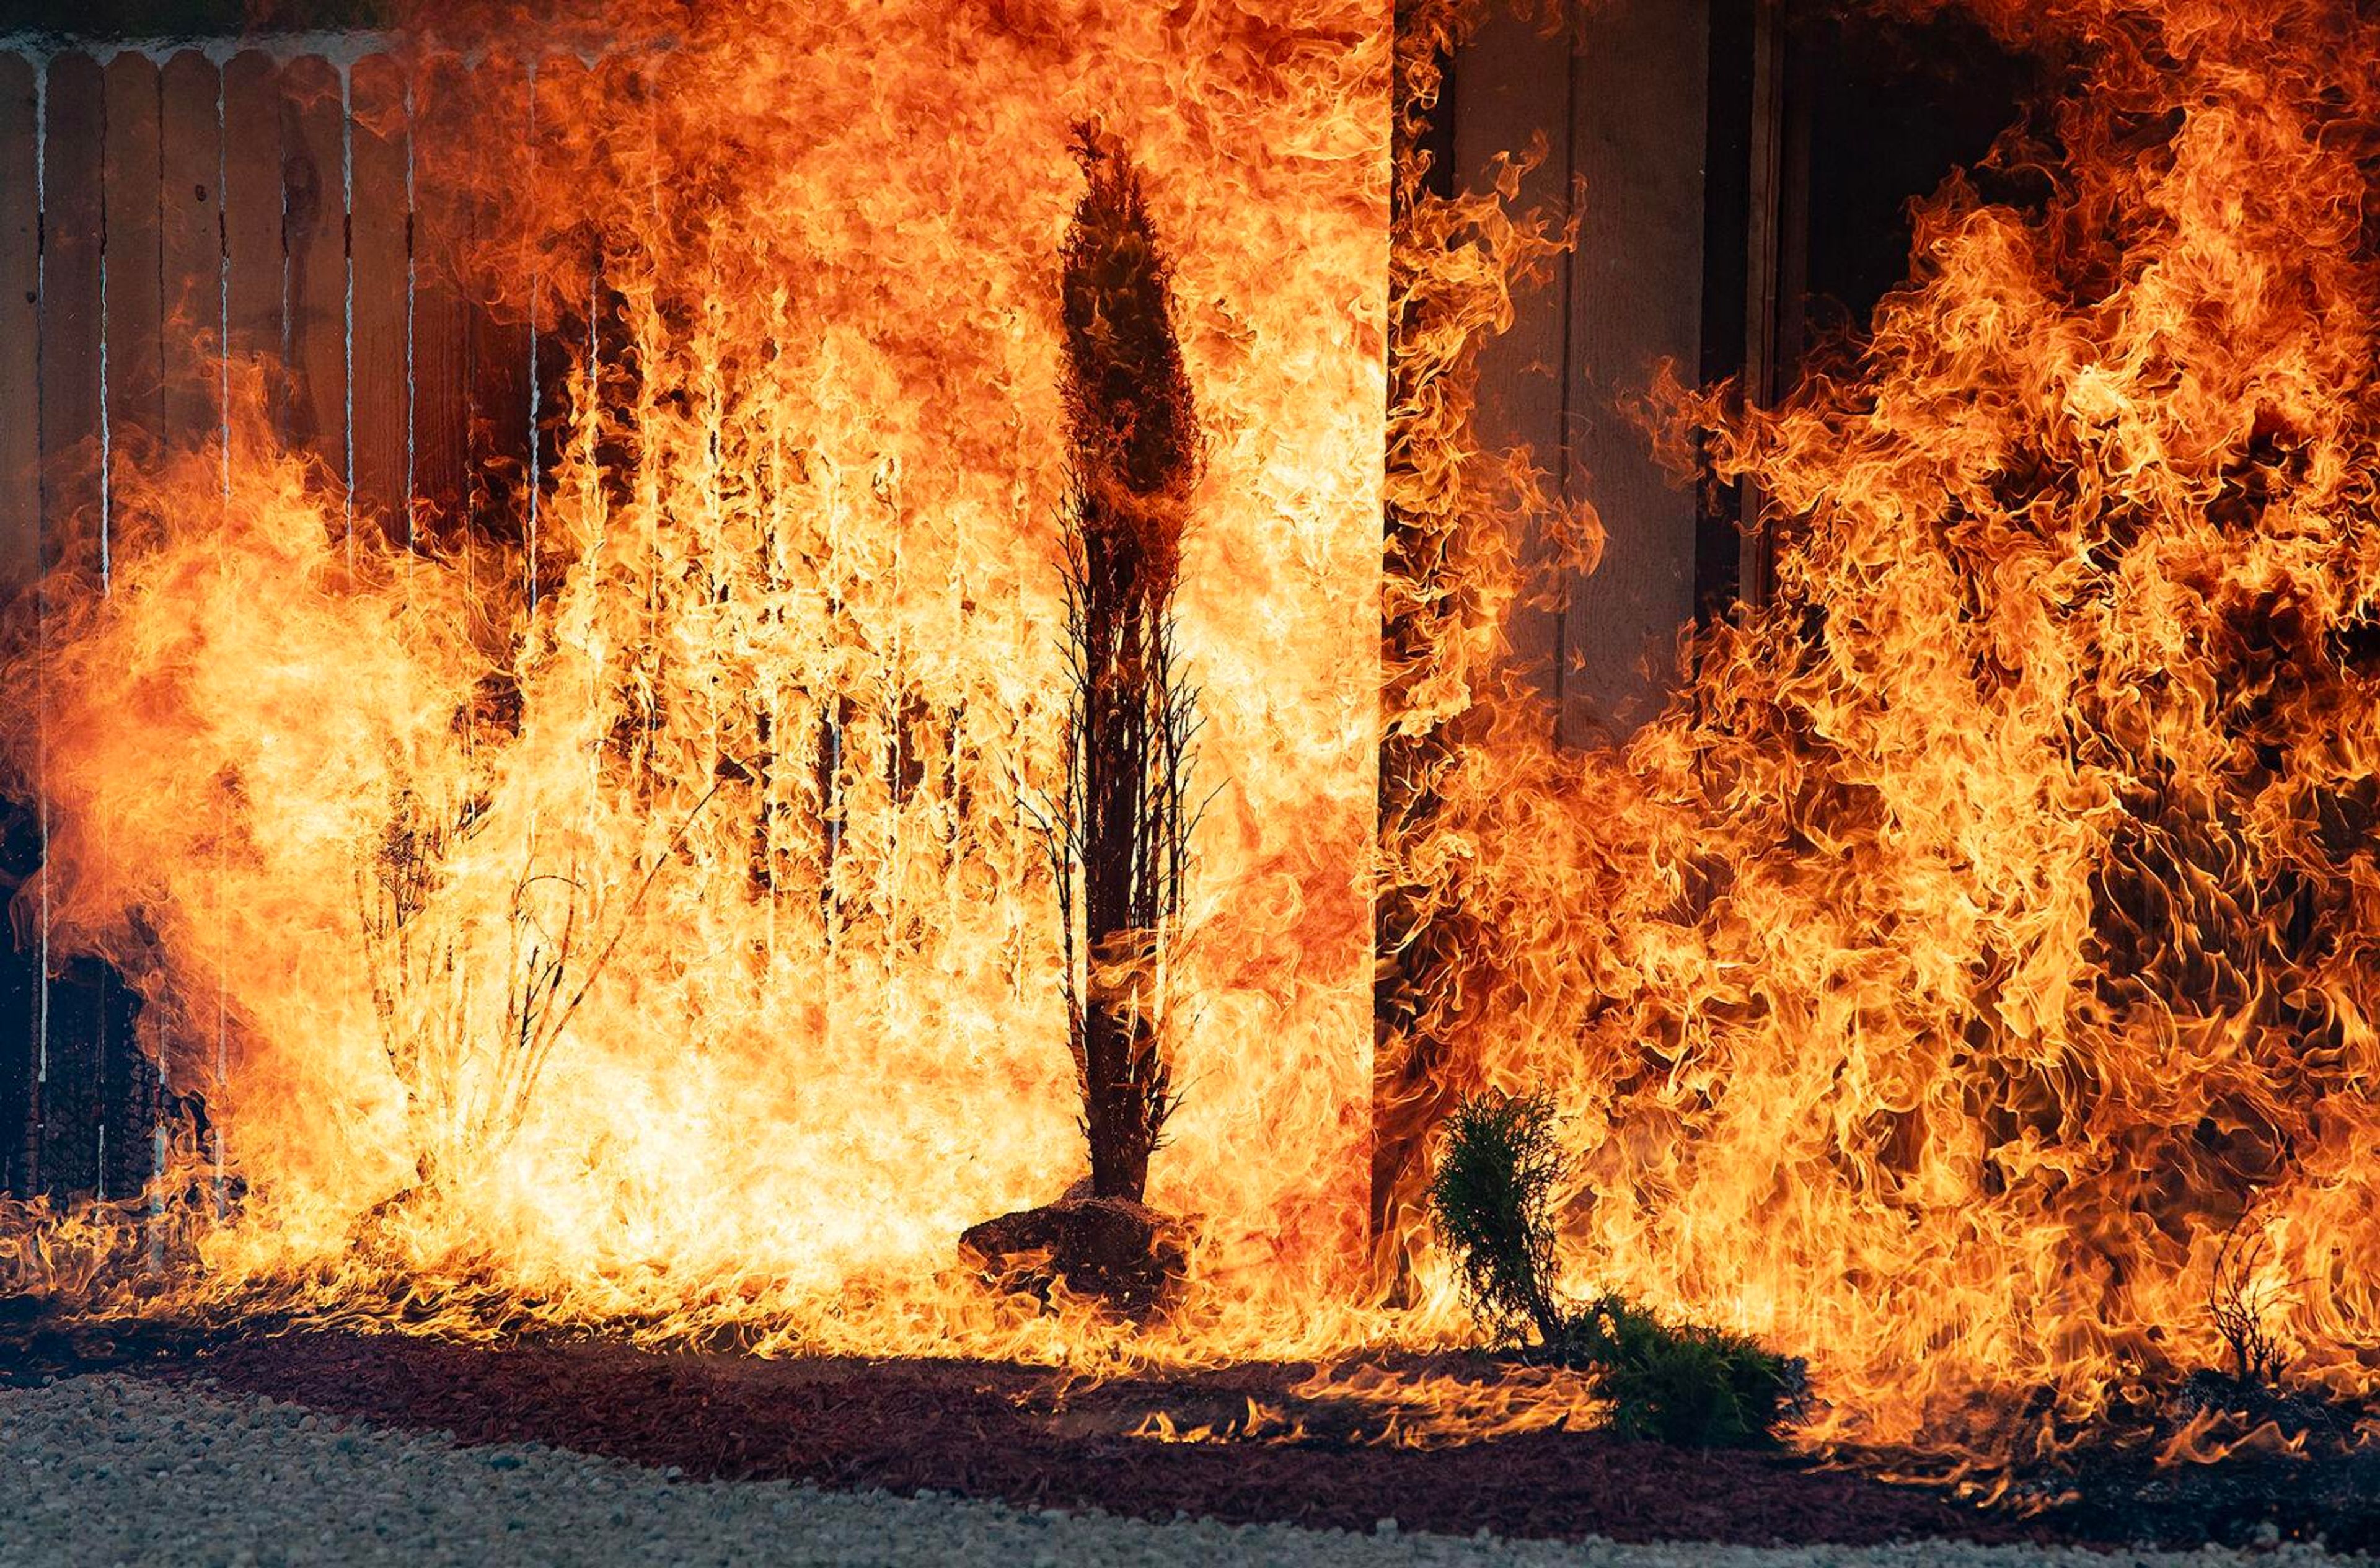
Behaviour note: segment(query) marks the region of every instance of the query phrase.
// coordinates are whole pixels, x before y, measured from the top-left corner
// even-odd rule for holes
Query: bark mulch
[[[535,1442],[680,1471],[688,1478],[791,1479],[834,1489],[957,1493],[1031,1508],[1092,1509],[1160,1520],[1187,1516],[1367,1530],[1390,1517],[1406,1530],[1525,1538],[1857,1545],[1925,1538],[2169,1546],[2323,1538],[2336,1550],[2380,1550],[2380,1453],[2335,1444],[2308,1457],[2244,1453],[2216,1465],[2155,1465],[2137,1444],[2108,1442],[2021,1489],[2056,1502],[2028,1517],[1958,1504],[1948,1494],[1783,1453],[1685,1452],[1596,1432],[1541,1431],[1423,1451],[1370,1444],[1292,1392],[1311,1368],[1258,1364],[1194,1376],[1073,1384],[1046,1369],[970,1361],[769,1360],[727,1353],[650,1353],[610,1343],[524,1343],[496,1350],[394,1335],[62,1323],[20,1302],[0,1301],[0,1387],[107,1368],[262,1396],[395,1429],[445,1432],[465,1444]],[[1184,1427],[1224,1423],[1251,1399],[1311,1418],[1309,1440],[1167,1443],[1127,1435],[1154,1411]]]
[[[1179,1513],[1230,1522],[1284,1522],[1369,1531],[1387,1517],[1407,1530],[1528,1538],[1864,1544],[1915,1538],[2040,1538],[2039,1529],[1951,1504],[1941,1496],[1778,1454],[1687,1453],[1595,1433],[1543,1432],[1427,1451],[1324,1442],[1162,1443],[1127,1436],[1130,1413],[1162,1408],[1190,1416],[1282,1394],[1307,1367],[1249,1367],[1192,1380],[1109,1383],[1067,1396],[1054,1415],[1048,1371],[975,1362],[771,1360],[711,1354],[650,1354],[602,1343],[489,1349],[402,1338],[302,1331],[279,1337],[237,1337],[123,1360],[127,1369],[286,1401],[385,1427],[448,1432],[465,1444],[533,1442],[680,1470],[690,1478],[788,1478],[836,1489],[952,1492],[1033,1508],[1090,1508],[1165,1521]]]

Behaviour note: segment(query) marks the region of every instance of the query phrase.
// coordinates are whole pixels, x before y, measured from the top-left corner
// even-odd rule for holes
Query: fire
[[[1567,1238],[1581,1276],[1804,1350],[1834,1409],[1815,1432],[1975,1451],[2054,1448],[2158,1381],[2226,1360],[2210,1300],[2228,1238],[2253,1238],[2268,1261],[2253,1305],[2308,1383],[2360,1392],[2380,1381],[2374,1204],[2374,336],[2379,278],[2365,217],[2380,59],[2352,6],[2184,0],[1974,6],[2009,40],[2061,64],[2069,90],[1920,212],[1910,282],[1879,309],[1855,360],[1763,410],[1670,386],[1672,438],[1703,425],[1719,474],[1757,476],[1787,530],[1775,609],[1693,643],[1682,698],[1621,751],[1572,759],[1476,748],[1441,786],[1497,944],[1421,1024],[1477,1079],[1559,1085],[1581,1156]],[[2011,1412],[2037,1388],[2054,1396],[2010,1431]]]
[[[1487,194],[1436,198],[1390,125],[1436,91],[1428,47],[1463,26],[1463,6],[1148,6],[1120,3],[636,6],[601,18],[602,57],[540,56],[533,131],[503,139],[447,43],[413,45],[422,176],[480,214],[456,275],[572,358],[534,475],[488,475],[470,515],[360,519],[249,410],[230,450],[120,467],[109,583],[70,560],[9,677],[44,706],[8,735],[12,772],[49,810],[55,941],[113,956],[151,998],[149,1044],[202,1090],[245,1192],[166,1301],[485,1334],[556,1322],[790,1350],[1003,1354],[1084,1363],[1337,1355],[1466,1331],[1415,1205],[1435,1116],[1465,1086],[1551,1087],[1578,1155],[1564,1222],[1571,1289],[1612,1288],[1806,1355],[1828,1405],[1813,1434],[1973,1453],[2048,1449],[2148,1385],[2222,1355],[2207,1298],[2236,1236],[2258,1241],[2252,1296],[2300,1378],[2345,1392],[2380,1388],[2374,857],[2380,277],[2362,207],[2380,151],[2380,59],[2348,0],[1968,0],[2009,41],[2058,64],[2066,90],[1921,211],[1911,276],[1843,364],[1765,410],[1667,383],[1659,437],[1762,484],[1787,532],[1773,607],[1691,641],[1676,702],[1620,750],[1559,754],[1497,662],[1527,469],[1469,437],[1469,353],[1560,235]],[[1080,187],[1072,129],[1093,120],[1131,150],[1172,260],[1184,366],[1209,441],[1179,566],[1180,636],[1214,777],[1175,949],[1174,1114],[1151,1167],[1151,1203],[1197,1220],[1190,1297],[1147,1331],[993,1299],[954,1264],[959,1231],[1083,1173],[1053,889],[1027,807],[1058,788],[1064,721],[1057,252]],[[1412,1440],[1568,1419],[1586,1390],[1410,1386],[1362,1369],[1308,1390],[1392,1406]],[[56,1223],[0,1234],[0,1258],[113,1302]],[[1233,1438],[1294,1425],[1253,1404]]]
[[[58,942],[111,953],[155,1000],[151,1043],[203,1090],[245,1195],[236,1220],[200,1237],[205,1299],[376,1313],[389,1280],[407,1314],[462,1333],[548,1319],[878,1350],[1061,1346],[1077,1331],[991,1299],[956,1266],[958,1233],[987,1216],[1056,1197],[1082,1171],[1056,906],[1036,812],[1058,796],[1064,735],[1060,247],[1083,188],[1078,126],[1128,148],[1172,258],[1175,323],[1205,441],[1179,565],[1177,661],[1199,692],[1202,818],[1172,968],[1187,1007],[1166,1047],[1179,1107],[1153,1167],[1151,1202],[1198,1218],[1201,1338],[1260,1338],[1351,1295],[1362,1267],[1368,893],[1389,167],[1387,9],[1326,2],[1301,17],[1167,13],[1134,5],[837,6],[612,7],[596,64],[556,50],[515,65],[517,33],[411,44],[417,181],[469,218],[470,243],[423,264],[571,357],[530,473],[484,473],[465,511],[346,521],[346,498],[271,440],[252,401],[233,450],[119,470],[109,581],[63,573],[49,582],[42,722],[15,736],[56,822],[47,882]]]

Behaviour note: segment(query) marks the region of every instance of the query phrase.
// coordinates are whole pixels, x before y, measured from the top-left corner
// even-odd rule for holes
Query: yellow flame
[[[1408,160],[1391,225],[1391,71],[1412,106],[1464,6],[1415,6],[1401,45],[1380,5],[851,4],[715,6],[684,33],[621,5],[603,64],[542,63],[536,157],[496,149],[452,64],[424,46],[427,164],[485,212],[462,275],[565,342],[598,310],[536,507],[431,558],[327,543],[340,506],[298,462],[244,439],[226,494],[207,459],[126,473],[114,592],[53,579],[45,784],[63,940],[115,955],[152,999],[152,1043],[202,1077],[220,992],[235,1065],[206,1089],[250,1187],[237,1223],[200,1229],[183,1308],[285,1307],[472,1336],[560,1321],[777,1350],[971,1351],[1113,1367],[1446,1343],[1468,1332],[1412,1204],[1433,1115],[1463,1086],[1552,1087],[1578,1156],[1562,1218],[1569,1288],[1611,1287],[1812,1357],[1818,1435],[1980,1455],[2052,1450],[2155,1380],[2221,1356],[2206,1300],[2227,1235],[2265,1236],[2272,1272],[2251,1282],[2300,1378],[2340,1392],[2380,1387],[2374,820],[2380,270],[2363,218],[2380,119],[2380,57],[2349,0],[1971,0],[1970,10],[2064,74],[2034,126],[1920,211],[1910,284],[1884,302],[1855,360],[1765,410],[1669,385],[1670,440],[1700,427],[1722,477],[1755,476],[1788,522],[1776,608],[1702,639],[1671,710],[1615,752],[1559,754],[1496,663],[1527,469],[1469,437],[1469,352],[1559,237],[1485,195],[1429,198]],[[1215,444],[1183,572],[1184,641],[1213,725],[1175,1079],[1186,1092],[1150,1197],[1199,1221],[1191,1298],[1148,1332],[987,1297],[953,1260],[965,1224],[1056,1194],[1078,1170],[1047,883],[1022,803],[1048,786],[1058,711],[1054,255],[1074,194],[1066,129],[1092,115],[1133,146],[1177,262],[1184,356]],[[1358,1382],[1351,1396],[1402,1408],[1417,1440],[1592,1413],[1585,1390]],[[0,1264],[106,1300],[89,1218],[0,1230]],[[1399,1314],[1372,1307],[1366,1161],[1377,1143],[1408,1155],[1382,1210],[1420,1253]],[[520,1093],[523,998],[587,989]],[[1401,1010],[1372,1047],[1376,884]],[[2170,1456],[2278,1439],[2194,1426]]]

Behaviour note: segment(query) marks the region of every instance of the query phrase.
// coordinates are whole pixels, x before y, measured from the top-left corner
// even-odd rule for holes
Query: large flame
[[[1563,1224],[1572,1274],[1810,1355],[1829,1433],[1957,1446],[2053,1443],[2140,1384],[2218,1357],[2206,1300],[2227,1237],[2249,1234],[2297,1374],[2346,1392],[2380,1385],[2375,919],[2380,278],[2363,211],[2380,147],[2380,60],[2350,0],[1971,0],[1970,10],[2054,65],[2066,91],[1920,212],[1912,275],[1854,351],[1773,410],[1669,386],[1665,418],[1790,518],[1773,609],[1690,644],[1679,699],[1620,751],[1559,754],[1496,662],[1527,472],[1469,437],[1469,355],[1558,237],[1486,193],[1443,200],[1390,155],[1467,7],[1361,4],[741,4],[611,10],[600,61],[538,61],[533,133],[492,138],[484,82],[438,46],[414,56],[424,172],[480,214],[459,275],[576,357],[539,469],[483,495],[502,519],[425,517],[346,537],[341,499],[266,440],[122,474],[109,590],[70,568],[49,582],[42,726],[18,725],[12,755],[50,811],[57,940],[109,952],[152,995],[151,1039],[225,1126],[246,1206],[200,1238],[200,1301],[277,1300],[474,1333],[540,1318],[698,1334],[737,1324],[766,1346],[1196,1356],[1312,1354],[1463,1331],[1412,1204],[1433,1117],[1466,1085],[1552,1086],[1579,1154]],[[1211,724],[1174,1078],[1184,1093],[1150,1197],[1200,1221],[1192,1298],[1146,1334],[996,1304],[951,1267],[959,1230],[1080,1174],[1051,897],[1030,808],[1050,796],[1061,725],[1056,254],[1076,191],[1070,128],[1093,118],[1135,152],[1174,258],[1184,361],[1213,444],[1181,572],[1182,642]]]
[[[2243,1288],[2308,1382],[2360,1392],[2380,1381],[2374,949],[2374,623],[2380,282],[2368,220],[2380,57],[2356,6],[2188,0],[1992,1],[1971,9],[2064,71],[2069,91],[1918,213],[1911,282],[1883,303],[1856,355],[1767,411],[1670,389],[1676,434],[1701,423],[1721,476],[1756,476],[1787,530],[1774,609],[1691,645],[1682,698],[1621,751],[1580,760],[1475,749],[1445,784],[1497,945],[1424,1027],[1462,1043],[1461,1067],[1492,1081],[1559,1083],[1582,1154],[1566,1230],[1580,1274],[1809,1352],[1837,1413],[1822,1428],[1890,1440],[2056,1447],[2140,1389],[2224,1359],[2210,1303],[2226,1243],[2261,1260]]]
[[[957,1274],[954,1239],[975,1221],[1057,1196],[1084,1168],[1040,814],[1058,795],[1064,695],[1060,523],[1067,470],[1056,281],[1087,121],[1132,152],[1174,267],[1177,325],[1208,450],[1180,569],[1180,660],[1201,693],[1200,822],[1170,1051],[1180,1104],[1149,1198],[1198,1220],[1203,1315],[1259,1337],[1360,1274],[1368,1087],[1368,925],[1389,176],[1387,8],[1340,0],[1289,18],[1220,6],[918,4],[615,7],[589,25],[604,55],[514,56],[516,31],[413,47],[416,181],[469,226],[422,265],[573,358],[530,473],[482,474],[468,509],[346,524],[343,498],[243,417],[235,450],[118,473],[111,578],[54,577],[44,647],[17,672],[51,694],[18,760],[51,809],[53,942],[106,950],[155,997],[150,1043],[203,1091],[248,1197],[204,1246],[211,1289],[297,1288],[335,1307],[381,1268],[437,1320],[472,1291],[517,1310],[705,1328],[731,1316],[779,1339],[905,1349],[1016,1317]]]

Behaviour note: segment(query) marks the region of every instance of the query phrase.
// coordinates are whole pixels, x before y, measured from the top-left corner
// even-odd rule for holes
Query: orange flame
[[[1201,1335],[1220,1344],[1329,1314],[1361,1269],[1368,904],[1389,137],[1386,7],[1335,0],[1295,18],[1111,5],[944,5],[613,8],[599,64],[552,52],[513,67],[513,34],[411,47],[418,180],[471,219],[470,240],[426,265],[575,356],[530,474],[481,475],[475,513],[362,530],[350,568],[340,496],[246,433],[223,495],[220,454],[124,473],[113,590],[61,576],[48,585],[50,891],[64,941],[105,949],[139,975],[178,1083],[205,1082],[218,991],[235,1039],[228,1078],[205,1086],[249,1192],[241,1217],[201,1240],[208,1296],[288,1293],[328,1312],[373,1311],[390,1277],[408,1316],[473,1332],[475,1316],[629,1321],[663,1335],[741,1321],[761,1343],[923,1349],[951,1337],[1046,1354],[1077,1331],[988,1299],[956,1267],[962,1228],[1057,1194],[1081,1171],[1051,892],[1029,805],[1053,796],[1062,719],[1058,257],[1080,188],[1074,128],[1094,118],[1132,150],[1173,258],[1177,326],[1210,446],[1183,552],[1181,651],[1206,715],[1207,808],[1175,971],[1196,1007],[1170,1049],[1182,1100],[1149,1197],[1200,1220]]]
[[[2255,1229],[2294,1375],[2342,1392],[2380,1387],[2375,1123],[2380,729],[2374,719],[2380,273],[2363,207],[2380,152],[2380,60],[2349,0],[1967,0],[2006,39],[2055,63],[2066,91],[1921,211],[1912,275],[1846,365],[1766,410],[1669,385],[1670,439],[1701,429],[1722,477],[1754,476],[1791,522],[1774,608],[1693,646],[1680,698],[1621,750],[1558,754],[1496,663],[1528,488],[1469,437],[1469,353],[1559,237],[1485,194],[1442,201],[1390,162],[1392,91],[1410,118],[1466,7],[1307,0],[1291,15],[1075,1],[826,4],[611,11],[602,61],[540,60],[536,142],[492,142],[468,72],[420,46],[425,170],[491,215],[457,264],[475,290],[582,352],[533,488],[504,529],[432,526],[442,552],[332,548],[339,498],[252,436],[234,455],[127,470],[112,593],[67,573],[49,585],[45,785],[59,930],[134,973],[179,1082],[204,1075],[219,995],[235,1065],[207,1088],[250,1190],[237,1222],[203,1229],[185,1307],[282,1306],[469,1335],[558,1320],[798,1349],[1009,1354],[1083,1363],[1313,1355],[1466,1331],[1412,1205],[1433,1118],[1461,1086],[1553,1087],[1580,1154],[1563,1221],[1572,1276],[1806,1353],[1829,1405],[1815,1434],[1982,1453],[2050,1449],[2151,1380],[2219,1357],[2206,1297],[2227,1234]],[[1133,147],[1175,258],[1184,362],[1215,444],[1182,563],[1183,634],[1226,784],[1199,836],[1174,1119],[1150,1197],[1201,1222],[1192,1298],[1148,1334],[990,1300],[952,1266],[965,1224],[1055,1194],[1078,1169],[1049,885],[1017,804],[1054,766],[1061,453],[1053,260],[1075,194],[1068,127],[1094,115]],[[1466,1393],[1450,1381],[1351,1394],[1415,1407],[1415,1441],[1590,1408],[1584,1390]],[[68,1231],[0,1232],[0,1262],[99,1292]],[[1388,1243],[1366,1273],[1366,1162]],[[1375,952],[1390,968],[1372,1064]]]
[[[1910,283],[1882,304],[1854,361],[1765,410],[1669,387],[1674,438],[1703,425],[1721,477],[1754,476],[1790,520],[1775,608],[1689,649],[1690,684],[1625,749],[1574,760],[1483,748],[1442,784],[1495,943],[1427,1027],[1464,1046],[1461,1069],[1506,1085],[1557,1084],[1581,1155],[1565,1229],[1581,1276],[1804,1350],[1833,1408],[1816,1433],[1986,1450],[2054,1447],[2146,1384],[2223,1358],[2207,1299],[2223,1238],[2242,1224],[2268,1237],[2276,1277],[2264,1295],[2300,1378],[2344,1392],[2380,1383],[2372,1135],[2374,821],[2374,355],[2380,276],[2366,217],[2380,63],[2353,6],[2181,0],[1991,1],[1975,11],[2065,70],[2067,91],[1919,212]],[[2010,1430],[2022,1393],[2053,1392],[2031,1430]]]

